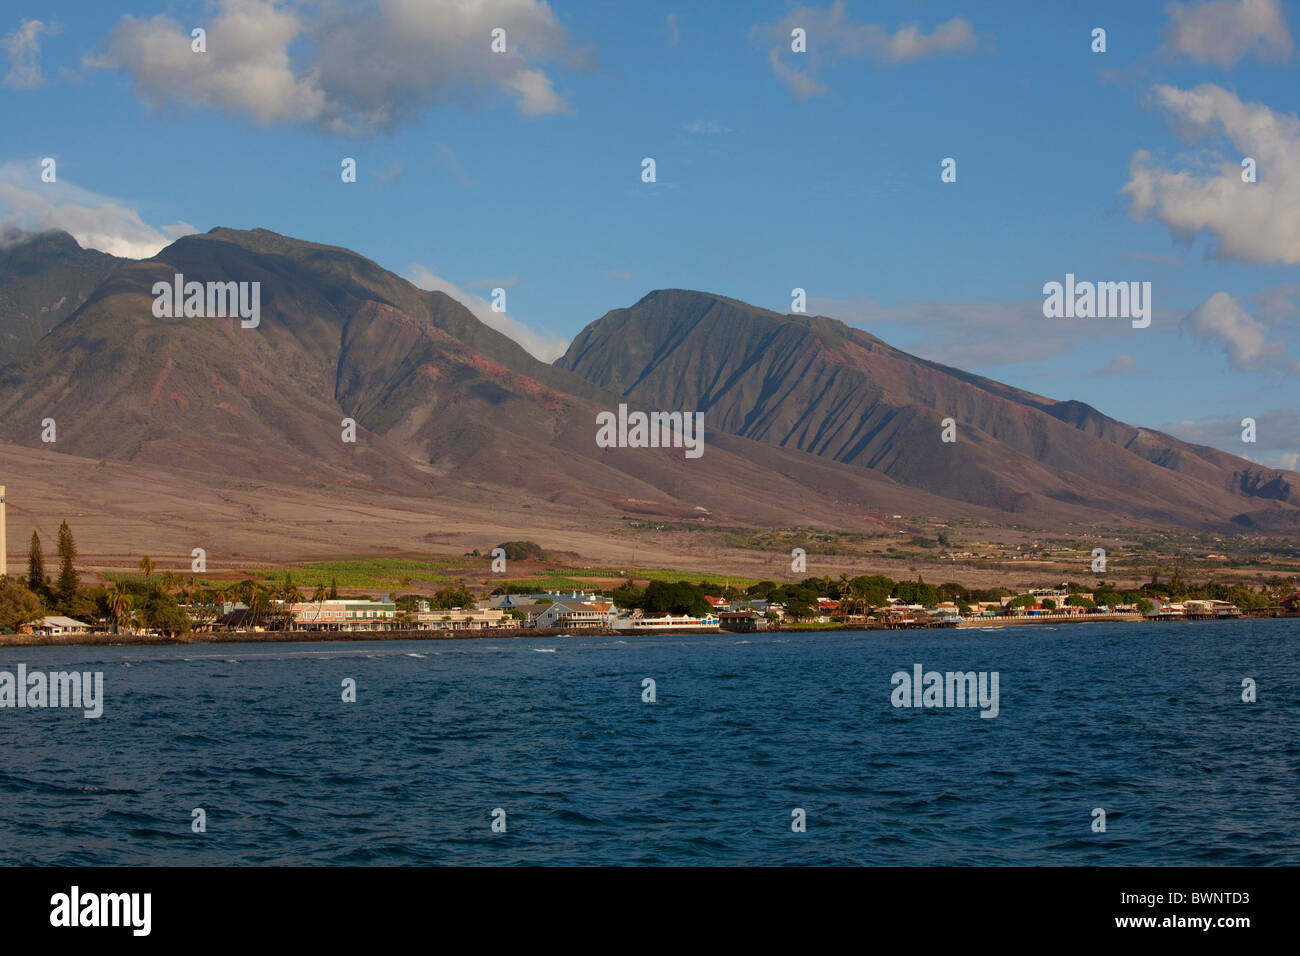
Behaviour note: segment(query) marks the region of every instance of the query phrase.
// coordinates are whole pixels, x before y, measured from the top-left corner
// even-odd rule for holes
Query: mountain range
[[[123,260],[82,248],[68,234],[6,235],[0,246],[0,481],[14,489],[42,479],[39,451],[148,471],[164,482],[265,490],[264,518],[296,495],[407,502],[432,514],[464,508],[545,528],[560,513],[570,530],[615,527],[620,516],[642,516],[743,525],[878,530],[898,514],[1052,528],[1065,524],[1282,531],[1300,528],[1300,476],[1113,419],[1080,402],[1054,400],[913,356],[831,318],[779,314],[704,291],[658,290],[589,324],[554,365],[543,363],[442,292],[425,291],[354,252],[256,230],[217,229],[177,240],[149,260]],[[596,415],[624,403],[632,409],[704,412],[706,451],[696,460],[673,448],[598,448]],[[152,288],[179,273],[188,280],[261,283],[261,322],[244,329],[237,318],[154,317]],[[96,490],[88,478],[79,508],[94,511]],[[389,540],[354,534],[348,544],[357,550]],[[54,419],[55,442],[42,441],[46,420]],[[322,527],[321,550],[340,544]],[[355,441],[345,441],[348,418],[355,422]]]

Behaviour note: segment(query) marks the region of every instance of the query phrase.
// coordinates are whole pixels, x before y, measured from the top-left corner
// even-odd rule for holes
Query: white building
[[[700,619],[686,615],[675,616],[671,614],[647,614],[639,609],[631,613],[619,615],[612,622],[612,627],[617,630],[638,633],[658,633],[672,631],[686,631],[719,630],[719,620],[715,614],[710,613]]]
[[[44,617],[30,625],[32,634],[53,635],[87,634],[91,629],[90,625],[65,616],[45,616]]]
[[[422,601],[417,612],[410,615],[414,628],[422,630],[428,629],[477,630],[502,627],[505,613],[501,608],[480,608],[430,609],[427,601]]]
[[[608,627],[616,616],[617,610],[612,601],[593,600],[585,602],[566,600],[554,602],[533,619],[533,626],[540,628],[593,628]]]
[[[375,601],[359,599],[332,599],[317,602],[313,601],[295,603],[290,607],[294,629],[325,630],[381,630],[391,627],[396,617],[396,606],[391,600]]]

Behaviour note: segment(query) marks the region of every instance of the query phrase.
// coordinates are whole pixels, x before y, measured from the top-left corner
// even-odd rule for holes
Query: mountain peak
[[[363,259],[359,254],[343,247],[318,243],[289,236],[261,227],[246,229],[218,226],[205,233],[196,233],[179,238],[176,243],[191,241],[216,241],[228,243],[251,251],[282,254],[298,251],[321,250]]]
[[[287,475],[307,484],[379,484],[418,495],[440,493],[455,479],[618,511],[633,501],[694,502],[712,511],[773,523],[830,514],[832,523],[851,524],[863,509],[1023,516],[1048,524],[1109,521],[1118,513],[1165,526],[1220,527],[1244,514],[1257,527],[1300,527],[1300,483],[1240,459],[1118,422],[1082,402],[1057,402],[907,354],[831,318],[766,310],[724,295],[689,289],[657,289],[586,327],[555,366],[544,365],[449,296],[424,291],[351,250],[299,240],[265,229],[218,228],[179,239],[149,262],[134,262],[83,249],[67,233],[9,234],[18,242],[0,260],[0,439],[33,443],[32,420],[58,419],[61,451],[200,471],[216,458],[242,476]],[[649,409],[705,412],[710,446],[703,465],[669,455],[610,454],[592,442],[595,416],[624,400]],[[260,282],[261,323],[253,334],[228,317],[156,320],[147,305],[153,283],[175,271],[200,282]],[[366,437],[354,446],[339,440],[339,422],[348,417]]]
[[[613,311],[583,330],[556,364],[647,408],[703,410],[711,429],[881,473],[895,482],[947,498],[1005,511],[1052,514],[1067,505],[1094,516],[1112,512],[1115,502],[1160,521],[1203,524],[1208,514],[1198,502],[1213,501],[1221,524],[1241,505],[1241,497],[1298,503],[1293,492],[1260,478],[1261,469],[1225,454],[1214,456],[1154,431],[1137,440],[1138,431],[1079,401],[1058,402],[904,353],[867,333],[827,317],[779,313],[710,293],[668,289],[651,292],[630,308]],[[939,439],[944,422],[953,422],[957,441]]]
[[[84,249],[70,233],[60,229],[53,229],[33,232],[9,225],[0,230],[0,251],[6,251],[21,246],[26,246],[43,255],[52,255],[60,253],[72,253]]]

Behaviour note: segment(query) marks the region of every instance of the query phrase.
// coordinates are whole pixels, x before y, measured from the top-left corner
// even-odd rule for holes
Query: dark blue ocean
[[[731,635],[149,647],[1,649],[0,670],[99,670],[104,672],[104,715],[87,720],[79,710],[0,709],[0,862],[7,864],[1111,864],[1300,864],[1300,620],[1103,624],[901,633]],[[891,675],[920,663],[926,670],[999,672],[999,715],[982,719],[977,708],[902,709],[891,706]],[[191,832],[192,809],[206,810],[206,833]],[[1258,701],[1242,702],[1242,678],[1256,681]],[[356,680],[357,702],[341,701],[343,679]],[[642,679],[655,680],[656,703],[642,702]],[[792,832],[793,809],[806,811],[806,833]],[[1106,812],[1106,833],[1092,832],[1094,807]],[[505,810],[505,833],[490,829],[495,808]]]

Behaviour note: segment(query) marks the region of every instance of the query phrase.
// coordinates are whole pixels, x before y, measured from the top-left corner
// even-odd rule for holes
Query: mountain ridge
[[[445,293],[426,291],[351,250],[256,230],[217,229],[180,238],[147,260],[95,261],[106,273],[87,291],[80,253],[56,236],[26,250],[42,276],[69,275],[81,302],[0,370],[0,441],[41,447],[39,422],[56,419],[58,452],[199,474],[269,480],[288,487],[366,489],[415,499],[468,494],[471,487],[572,505],[604,519],[631,514],[789,525],[877,527],[883,512],[1036,523],[1128,521],[1159,526],[1292,528],[1300,526],[1299,477],[1120,422],[1079,401],[1061,402],[904,353],[871,334],[824,316],[785,316],[726,297],[687,290],[656,290],[588,325],[554,365],[542,362]],[[705,457],[687,462],[679,450],[596,447],[596,415],[624,401],[637,408],[706,412]],[[262,314],[257,329],[242,328],[237,318],[153,317],[152,286],[179,273],[189,281],[260,281]],[[940,442],[941,422],[949,416],[957,421],[957,442]],[[0,312],[0,335],[29,316]],[[0,290],[23,281],[0,268]],[[356,441],[346,441],[347,421],[354,422]]]
[[[687,516],[716,512],[776,524],[788,517],[787,502],[803,497],[808,515],[831,521],[846,494],[864,500],[881,495],[918,507],[941,507],[943,502],[899,488],[881,476],[842,473],[798,460],[800,456],[720,435],[702,466],[666,449],[599,449],[595,443],[596,415],[618,399],[567,371],[542,363],[447,295],[422,290],[353,252],[269,233],[220,229],[178,240],[150,259],[130,263],[111,275],[75,313],[43,338],[37,350],[0,374],[0,440],[36,447],[40,442],[37,423],[53,417],[59,431],[55,448],[75,455],[261,479],[289,480],[305,487],[374,485],[376,492],[428,497],[464,491],[463,482],[491,485],[507,496],[521,491],[586,503],[605,514],[642,513]],[[257,328],[242,328],[236,318],[153,317],[151,288],[181,273],[189,281],[260,281],[262,313]],[[346,420],[355,421],[356,442],[345,441]]]
[[[671,401],[704,411],[713,425],[742,436],[881,471],[911,487],[1011,512],[1048,509],[1052,503],[1083,503],[1095,508],[1127,494],[1154,520],[1188,521],[1191,511],[1205,509],[1224,521],[1247,525],[1266,519],[1275,504],[1300,505],[1299,476],[1113,419],[1079,400],[1059,401],[911,355],[862,330],[823,316],[783,315],[722,296],[690,290],[654,290],[629,308],[614,310],[584,328],[556,364],[622,396],[653,405]],[[955,420],[956,438],[947,461],[937,458],[943,420]],[[1187,501],[1186,507],[1161,505],[1170,499]],[[758,329],[748,340],[739,331],[746,327]]]

